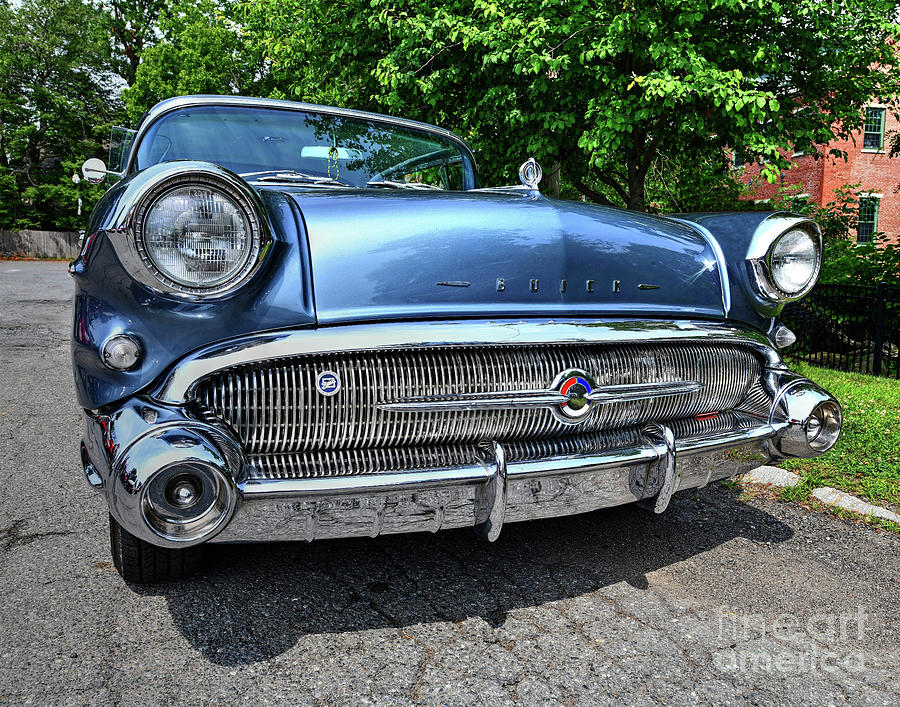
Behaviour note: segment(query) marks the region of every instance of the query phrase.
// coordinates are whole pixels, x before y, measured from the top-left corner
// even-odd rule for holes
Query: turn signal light
[[[140,344],[132,337],[125,335],[118,335],[110,338],[102,345],[101,354],[104,365],[114,370],[123,371],[132,369],[139,361],[141,354]]]

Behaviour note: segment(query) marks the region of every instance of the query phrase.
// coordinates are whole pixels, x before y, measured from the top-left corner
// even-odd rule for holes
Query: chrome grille
[[[399,447],[542,439],[679,419],[703,413],[732,410],[744,399],[751,386],[760,379],[761,365],[752,351],[733,345],[681,343],[677,346],[660,345],[596,346],[574,345],[463,347],[394,350],[300,357],[242,366],[220,372],[199,385],[197,400],[234,429],[250,455],[387,447]],[[412,395],[439,395],[546,388],[560,372],[574,368],[586,370],[600,385],[695,380],[705,387],[696,393],[598,406],[589,419],[574,428],[555,419],[547,409],[445,411],[438,413],[401,413],[378,410],[377,403]],[[333,397],[322,396],[314,388],[318,373],[328,370],[338,373],[342,381],[341,391]]]
[[[476,445],[444,445],[438,446],[315,451],[302,453],[251,456],[247,478],[254,480],[294,478],[311,478],[373,474],[447,468],[477,464],[480,458],[485,458]],[[633,426],[615,430],[592,432],[548,439],[515,441],[503,445],[507,462],[538,460],[561,456],[590,454],[609,450],[634,448],[646,443],[646,438],[639,427]],[[690,418],[672,423],[676,439],[693,438],[751,426],[754,422],[749,416],[732,413],[723,413],[715,417],[701,420]]]
[[[477,462],[479,449],[474,445],[459,446],[382,448],[343,450],[323,450],[290,454],[259,455],[250,458],[248,479],[304,478],[342,476],[445,468],[469,465]]]
[[[760,418],[768,418],[772,404],[772,399],[770,395],[766,390],[762,380],[760,379],[753,384],[738,409],[742,411]]]

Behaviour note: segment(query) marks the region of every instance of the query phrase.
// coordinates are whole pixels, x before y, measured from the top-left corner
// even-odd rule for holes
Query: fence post
[[[878,284],[876,294],[876,301],[875,324],[874,338],[873,375],[877,376],[881,374],[882,358],[882,354],[884,339],[884,325],[886,305],[885,291],[886,283],[882,281]]]

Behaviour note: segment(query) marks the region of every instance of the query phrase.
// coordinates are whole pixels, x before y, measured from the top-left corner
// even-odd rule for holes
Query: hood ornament
[[[543,176],[542,169],[538,162],[532,156],[520,166],[518,171],[520,180],[524,186],[532,190],[538,190],[538,186]]]

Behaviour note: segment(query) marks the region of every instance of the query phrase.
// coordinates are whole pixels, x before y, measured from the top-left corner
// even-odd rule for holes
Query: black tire
[[[135,583],[151,583],[166,582],[187,577],[194,573],[199,567],[202,551],[198,546],[180,549],[162,548],[136,537],[120,526],[114,518],[110,515],[110,548],[115,568],[126,582]]]

